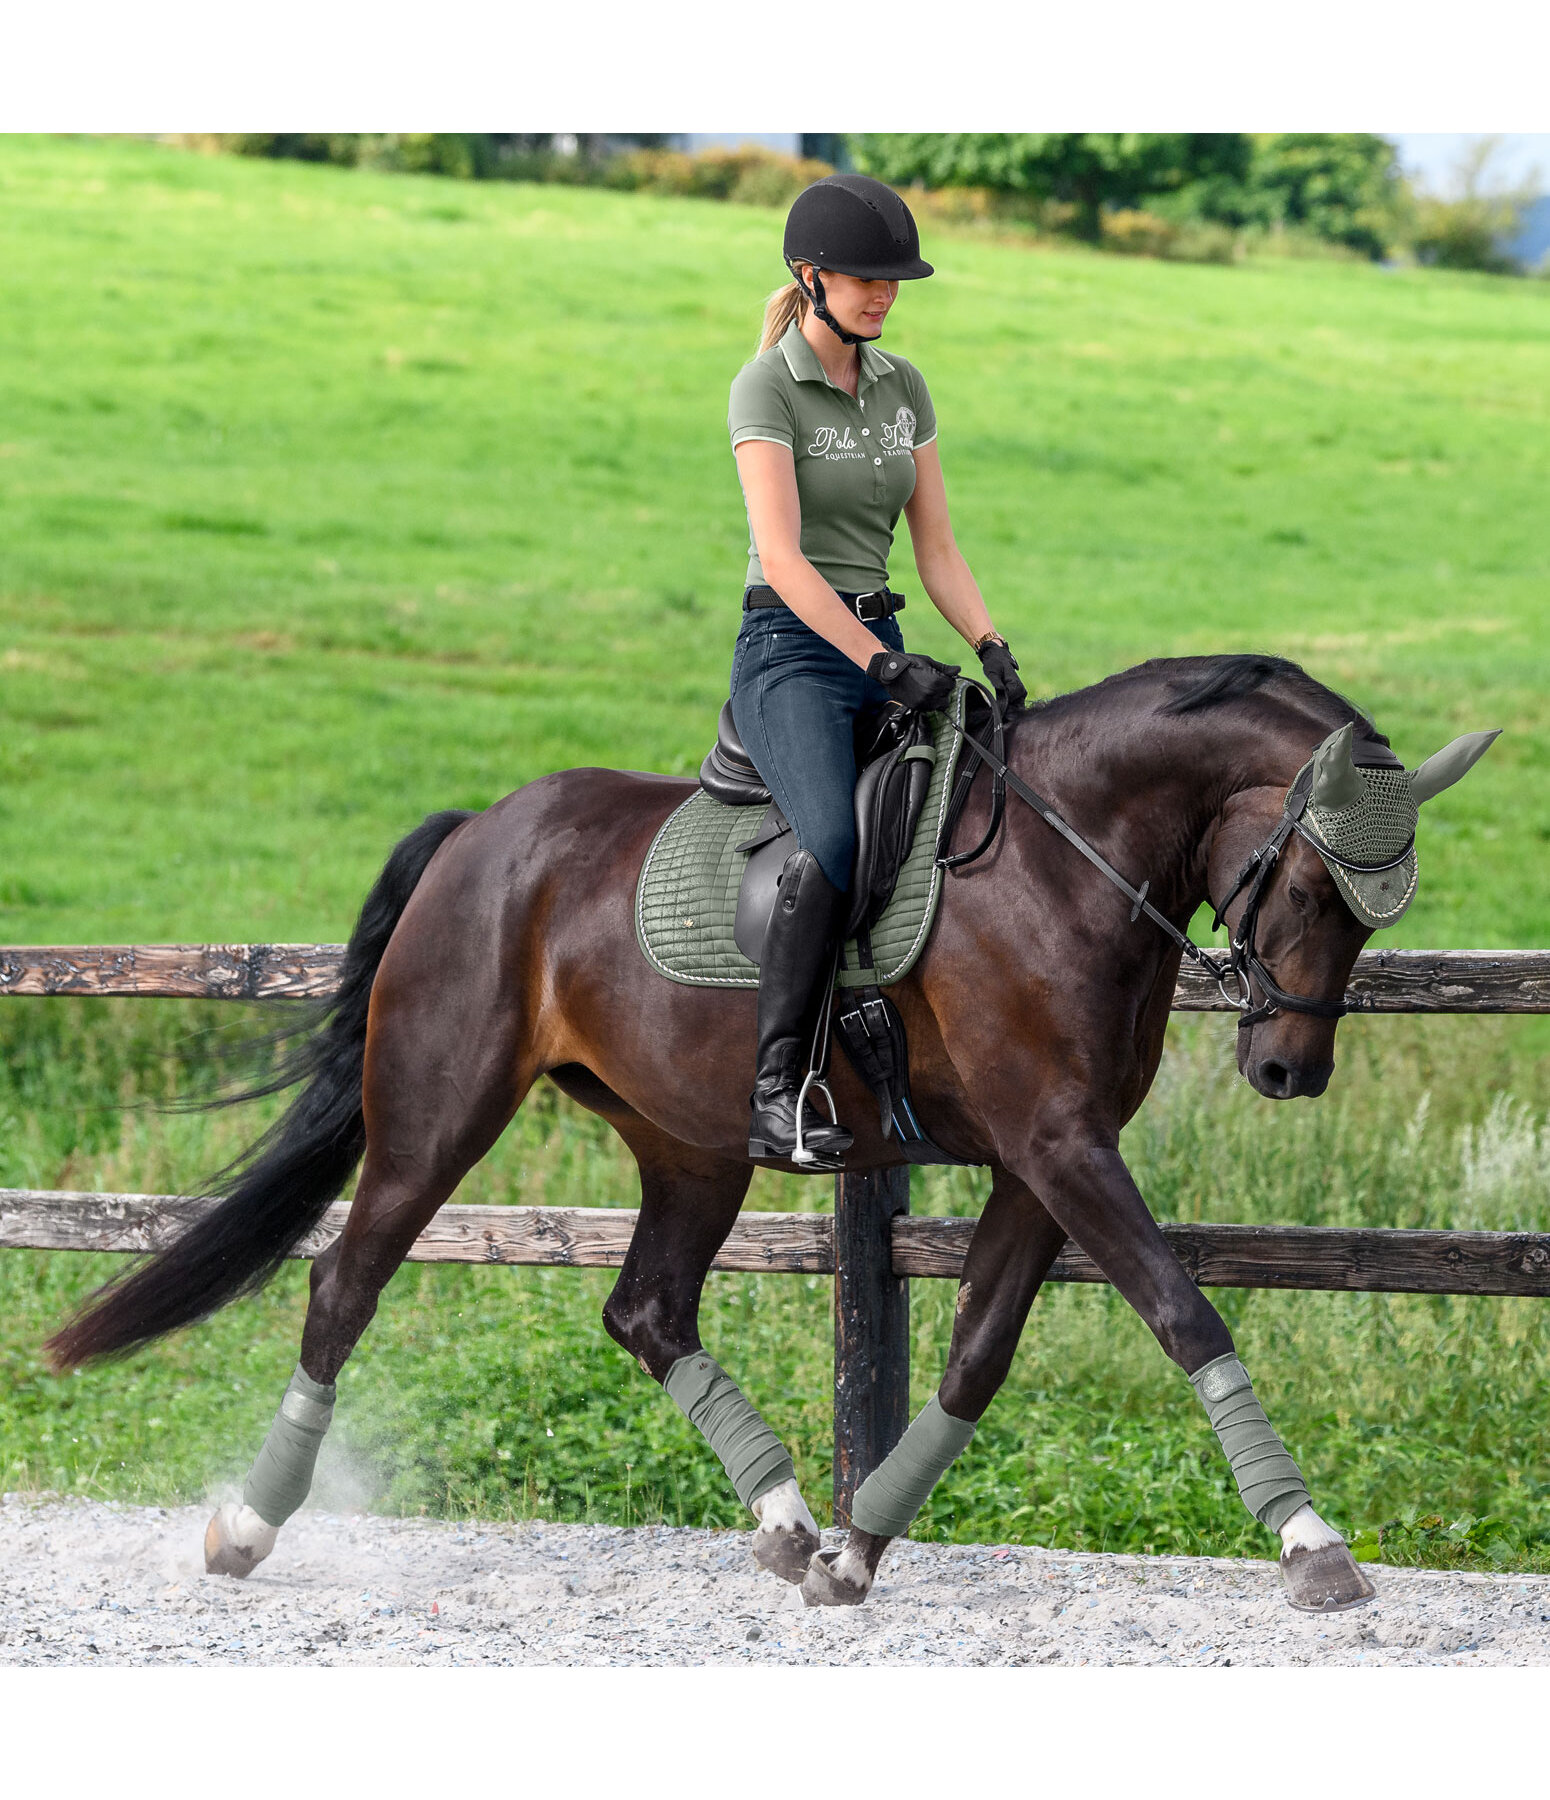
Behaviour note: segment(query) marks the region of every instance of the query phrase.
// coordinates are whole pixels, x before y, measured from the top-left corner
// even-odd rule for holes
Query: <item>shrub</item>
[[[1124,254],[1168,256],[1180,233],[1180,226],[1144,209],[1119,209],[1104,216],[1101,241],[1105,247]]]

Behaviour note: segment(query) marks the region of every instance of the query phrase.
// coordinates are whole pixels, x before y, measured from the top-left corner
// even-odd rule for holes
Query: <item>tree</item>
[[[1248,134],[1222,133],[1170,134],[1136,133],[912,134],[865,134],[849,140],[858,167],[894,185],[975,186],[1069,203],[1077,208],[1075,228],[1083,236],[1098,238],[1104,208],[1136,207],[1156,195],[1174,193],[1198,181],[1241,182],[1249,175],[1254,147]]]

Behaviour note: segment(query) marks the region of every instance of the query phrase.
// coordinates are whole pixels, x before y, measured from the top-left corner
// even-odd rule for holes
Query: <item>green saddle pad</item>
[[[643,953],[658,972],[677,983],[754,988],[758,986],[759,970],[734,944],[733,929],[739,889],[747,857],[734,847],[754,835],[765,808],[725,805],[699,789],[669,816],[650,846],[639,877],[635,909],[637,937]],[[943,875],[933,858],[963,743],[945,714],[929,714],[936,760],[913,844],[888,905],[871,930],[874,967],[861,969],[854,940],[847,945],[839,985],[892,984],[909,971],[926,943],[938,906]],[[952,702],[953,717],[962,725],[968,689],[960,684]]]

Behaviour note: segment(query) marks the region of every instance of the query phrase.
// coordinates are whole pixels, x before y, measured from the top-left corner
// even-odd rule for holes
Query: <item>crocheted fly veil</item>
[[[1386,747],[1364,740],[1353,744],[1354,726],[1348,723],[1326,737],[1292,785],[1286,801],[1300,832],[1320,856],[1349,907],[1362,922],[1376,929],[1394,924],[1410,904],[1418,886],[1418,866],[1415,843],[1420,804],[1458,781],[1499,735],[1497,729],[1464,734],[1413,770],[1406,770]]]

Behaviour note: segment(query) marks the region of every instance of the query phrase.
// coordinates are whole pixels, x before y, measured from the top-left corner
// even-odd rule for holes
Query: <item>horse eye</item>
[[[1300,909],[1306,909],[1309,902],[1309,897],[1306,891],[1295,882],[1289,882],[1288,887],[1289,897],[1293,904]]]

